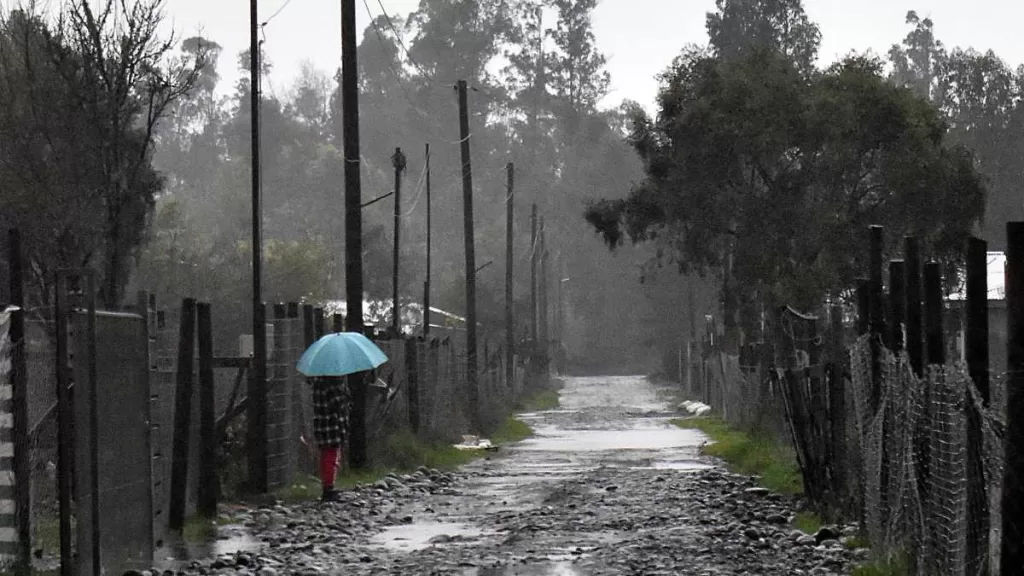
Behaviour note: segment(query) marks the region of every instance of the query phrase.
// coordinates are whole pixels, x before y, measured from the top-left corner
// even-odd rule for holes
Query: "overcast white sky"
[[[832,61],[852,50],[872,49],[881,54],[906,35],[905,14],[911,8],[935,21],[937,37],[949,46],[972,46],[979,49],[992,49],[1014,67],[1024,62],[1024,39],[1019,32],[1024,15],[1024,2],[1017,0],[804,0],[806,11],[822,28],[822,61]],[[706,12],[714,8],[714,0],[602,0],[593,18],[598,47],[608,56],[613,89],[606,104],[616,104],[626,97],[649,107],[653,104],[657,85],[654,76],[663,69],[687,42],[706,42],[704,22]],[[269,86],[279,93],[292,83],[303,60],[309,60],[315,67],[332,74],[340,62],[340,0],[271,0],[260,0],[261,22],[288,3],[266,28],[266,51],[274,67]],[[226,89],[237,79],[234,55],[248,46],[249,0],[168,0],[167,12],[172,25],[181,34],[190,35],[199,31],[225,48],[220,68]],[[356,0],[359,35],[370,21],[366,6],[376,17],[384,6],[390,15],[405,15],[416,8],[418,0]]]

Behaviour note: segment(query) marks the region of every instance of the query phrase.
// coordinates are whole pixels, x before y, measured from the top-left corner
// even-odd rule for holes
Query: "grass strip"
[[[778,493],[789,495],[799,495],[803,493],[802,477],[792,448],[779,442],[776,438],[764,433],[745,433],[732,428],[717,416],[672,419],[672,424],[685,429],[699,429],[714,441],[701,449],[704,454],[722,459],[731,471],[742,474],[758,476],[761,486]]]

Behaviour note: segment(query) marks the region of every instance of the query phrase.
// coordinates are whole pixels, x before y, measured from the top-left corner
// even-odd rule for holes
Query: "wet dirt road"
[[[824,533],[816,539],[789,528],[794,503],[756,487],[751,478],[733,475],[698,454],[705,437],[699,432],[679,429],[668,422],[676,414],[660,399],[654,386],[641,377],[566,378],[559,410],[521,415],[535,430],[536,436],[450,475],[426,470],[346,493],[341,503],[270,507],[243,516],[260,545],[251,552],[193,565],[194,571],[210,573],[289,574],[434,574],[483,575],[726,574],[847,574],[855,554]]]

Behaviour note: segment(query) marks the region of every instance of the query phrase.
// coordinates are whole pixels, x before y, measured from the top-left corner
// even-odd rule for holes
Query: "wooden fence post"
[[[201,517],[211,518],[217,515],[218,492],[216,419],[215,402],[215,384],[213,362],[213,334],[210,303],[203,302],[197,304],[196,312],[198,328],[199,392],[200,414],[200,443],[197,512]]]
[[[805,372],[806,381],[809,386],[809,445],[810,463],[817,487],[816,491],[819,497],[823,495],[827,485],[826,467],[829,459],[830,434],[828,432],[828,410],[825,384],[823,380],[825,372],[822,362],[822,348],[823,340],[819,340],[820,332],[819,318],[809,317],[803,321],[806,333],[805,340],[807,348],[809,365]]]
[[[303,332],[304,342],[304,349],[307,348],[313,344],[317,337],[314,316],[314,306],[307,304],[302,306]]]
[[[57,465],[59,509],[60,570],[63,576],[71,576],[74,572],[73,539],[71,522],[72,518],[72,509],[73,475],[74,471],[72,446],[74,442],[73,411],[70,387],[72,379],[69,355],[69,337],[70,307],[66,275],[59,270],[56,275],[56,283],[54,299],[55,313],[55,369],[57,391],[58,433],[58,461]]]
[[[794,366],[796,345],[796,338],[804,331],[790,320],[792,331],[779,330],[780,348],[785,355],[783,377],[780,383],[786,412],[786,418],[798,464],[801,472],[806,495],[812,501],[816,501],[817,485],[812,469],[813,463],[807,448],[812,439],[809,431],[811,427],[805,418],[808,413],[804,390],[803,371],[797,371]],[[788,310],[784,307],[778,310],[779,325],[783,327]]]
[[[11,304],[19,309],[12,312],[8,334],[11,350],[12,425],[14,488],[14,510],[17,541],[17,561],[19,568],[27,570],[31,568],[32,558],[31,527],[31,495],[30,445],[28,435],[27,391],[28,383],[25,330],[23,263],[20,230],[11,228],[8,235],[8,264]]]
[[[929,262],[923,267],[923,313],[925,344],[925,363],[941,365],[945,364],[945,353],[943,333],[943,312],[941,266],[937,263]],[[919,491],[924,499],[929,498],[931,469],[931,446],[927,438],[927,428],[922,427],[915,434],[919,453],[918,464]],[[926,378],[924,391],[923,406],[930,406],[931,390]]]
[[[325,313],[323,308],[318,307],[314,309],[314,319],[315,339],[319,339],[326,334],[326,330]]]
[[[905,263],[901,260],[892,260],[889,264],[890,286],[890,320],[889,324],[890,332],[888,341],[891,350],[897,354],[904,349],[904,335],[906,300]]]
[[[1002,502],[1002,538],[1000,559],[1002,575],[1015,574],[1024,564],[1024,463],[1024,222],[1008,222],[1007,226],[1006,279],[1005,291],[1008,319],[1007,367],[1008,377],[1006,386],[1007,402],[1007,430],[1005,440],[1005,461]]]
[[[334,333],[339,333],[344,332],[344,316],[340,313],[335,313],[332,317],[332,328]]]
[[[883,297],[883,230],[881,226],[870,226],[870,241],[869,296],[868,300],[871,338],[872,374],[872,383],[871,398],[873,411],[878,409],[881,396],[881,383],[880,346],[885,336]]]
[[[175,395],[173,442],[169,513],[169,529],[180,532],[184,526],[186,509],[191,407],[193,388],[195,341],[196,300],[192,298],[184,298],[182,304],[179,329],[177,368],[177,383]]]
[[[906,340],[905,345],[912,370],[919,377],[923,376],[923,343],[922,332],[923,328],[922,307],[922,275],[919,244],[916,238],[908,237],[905,241],[906,304]]]
[[[857,311],[857,332],[858,336],[862,336],[868,333],[870,329],[870,316],[869,303],[870,299],[869,288],[869,281],[863,277],[856,280],[857,285],[856,289]]]
[[[924,266],[925,318],[925,328],[927,359],[929,364],[945,364],[945,353],[943,323],[944,312],[942,286],[941,265],[936,262],[929,262]]]
[[[968,370],[980,396],[979,401],[986,407],[989,401],[989,340],[988,323],[987,242],[977,238],[970,238],[967,244],[965,353]],[[972,399],[972,393],[969,389],[966,394],[967,438],[967,497],[967,574],[978,574],[987,571],[988,563],[982,560],[989,555],[989,515],[987,491],[985,481],[985,464],[982,455],[984,445],[983,422],[984,415],[978,412]]]
[[[419,435],[420,429],[420,397],[419,388],[421,380],[420,375],[418,357],[419,348],[418,345],[418,339],[414,337],[410,337],[405,341],[406,351],[405,359],[408,381],[408,413],[410,426],[414,434]]]
[[[882,349],[886,339],[884,313],[883,259],[883,228],[879,226],[870,226],[869,279],[869,295],[868,299],[871,337],[870,344],[872,375],[871,400],[871,412],[876,415],[880,408],[883,391],[882,372]],[[889,470],[884,447],[880,465],[880,478],[878,498],[881,518],[888,520],[888,486]],[[885,420],[883,415],[882,425],[884,438]]]
[[[265,370],[251,370],[249,381],[248,400],[246,415],[247,434],[246,439],[248,486],[249,490],[255,493],[264,493],[269,489],[268,462],[268,384]],[[255,323],[261,322],[265,325],[267,317],[266,303],[253,309],[260,316]],[[263,381],[259,382],[256,372],[263,372]],[[263,351],[262,357],[266,363],[266,351]],[[259,344],[254,341],[255,346]]]
[[[844,364],[845,366],[845,346],[843,328],[843,309],[839,304],[830,307],[830,351],[831,363],[828,375],[829,415],[830,428],[831,474],[832,481],[831,488],[835,495],[835,503],[841,507],[845,507],[846,495],[846,413]]]

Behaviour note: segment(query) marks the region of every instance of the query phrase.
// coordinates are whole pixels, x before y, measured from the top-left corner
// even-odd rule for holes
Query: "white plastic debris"
[[[701,402],[696,402],[687,400],[679,404],[678,408],[692,415],[701,416],[711,411],[711,407],[708,405]]]
[[[461,450],[478,450],[482,449],[486,450],[493,449],[494,447],[490,440],[485,438],[481,438],[477,436],[469,435],[463,435],[461,444],[454,444],[454,448]]]

